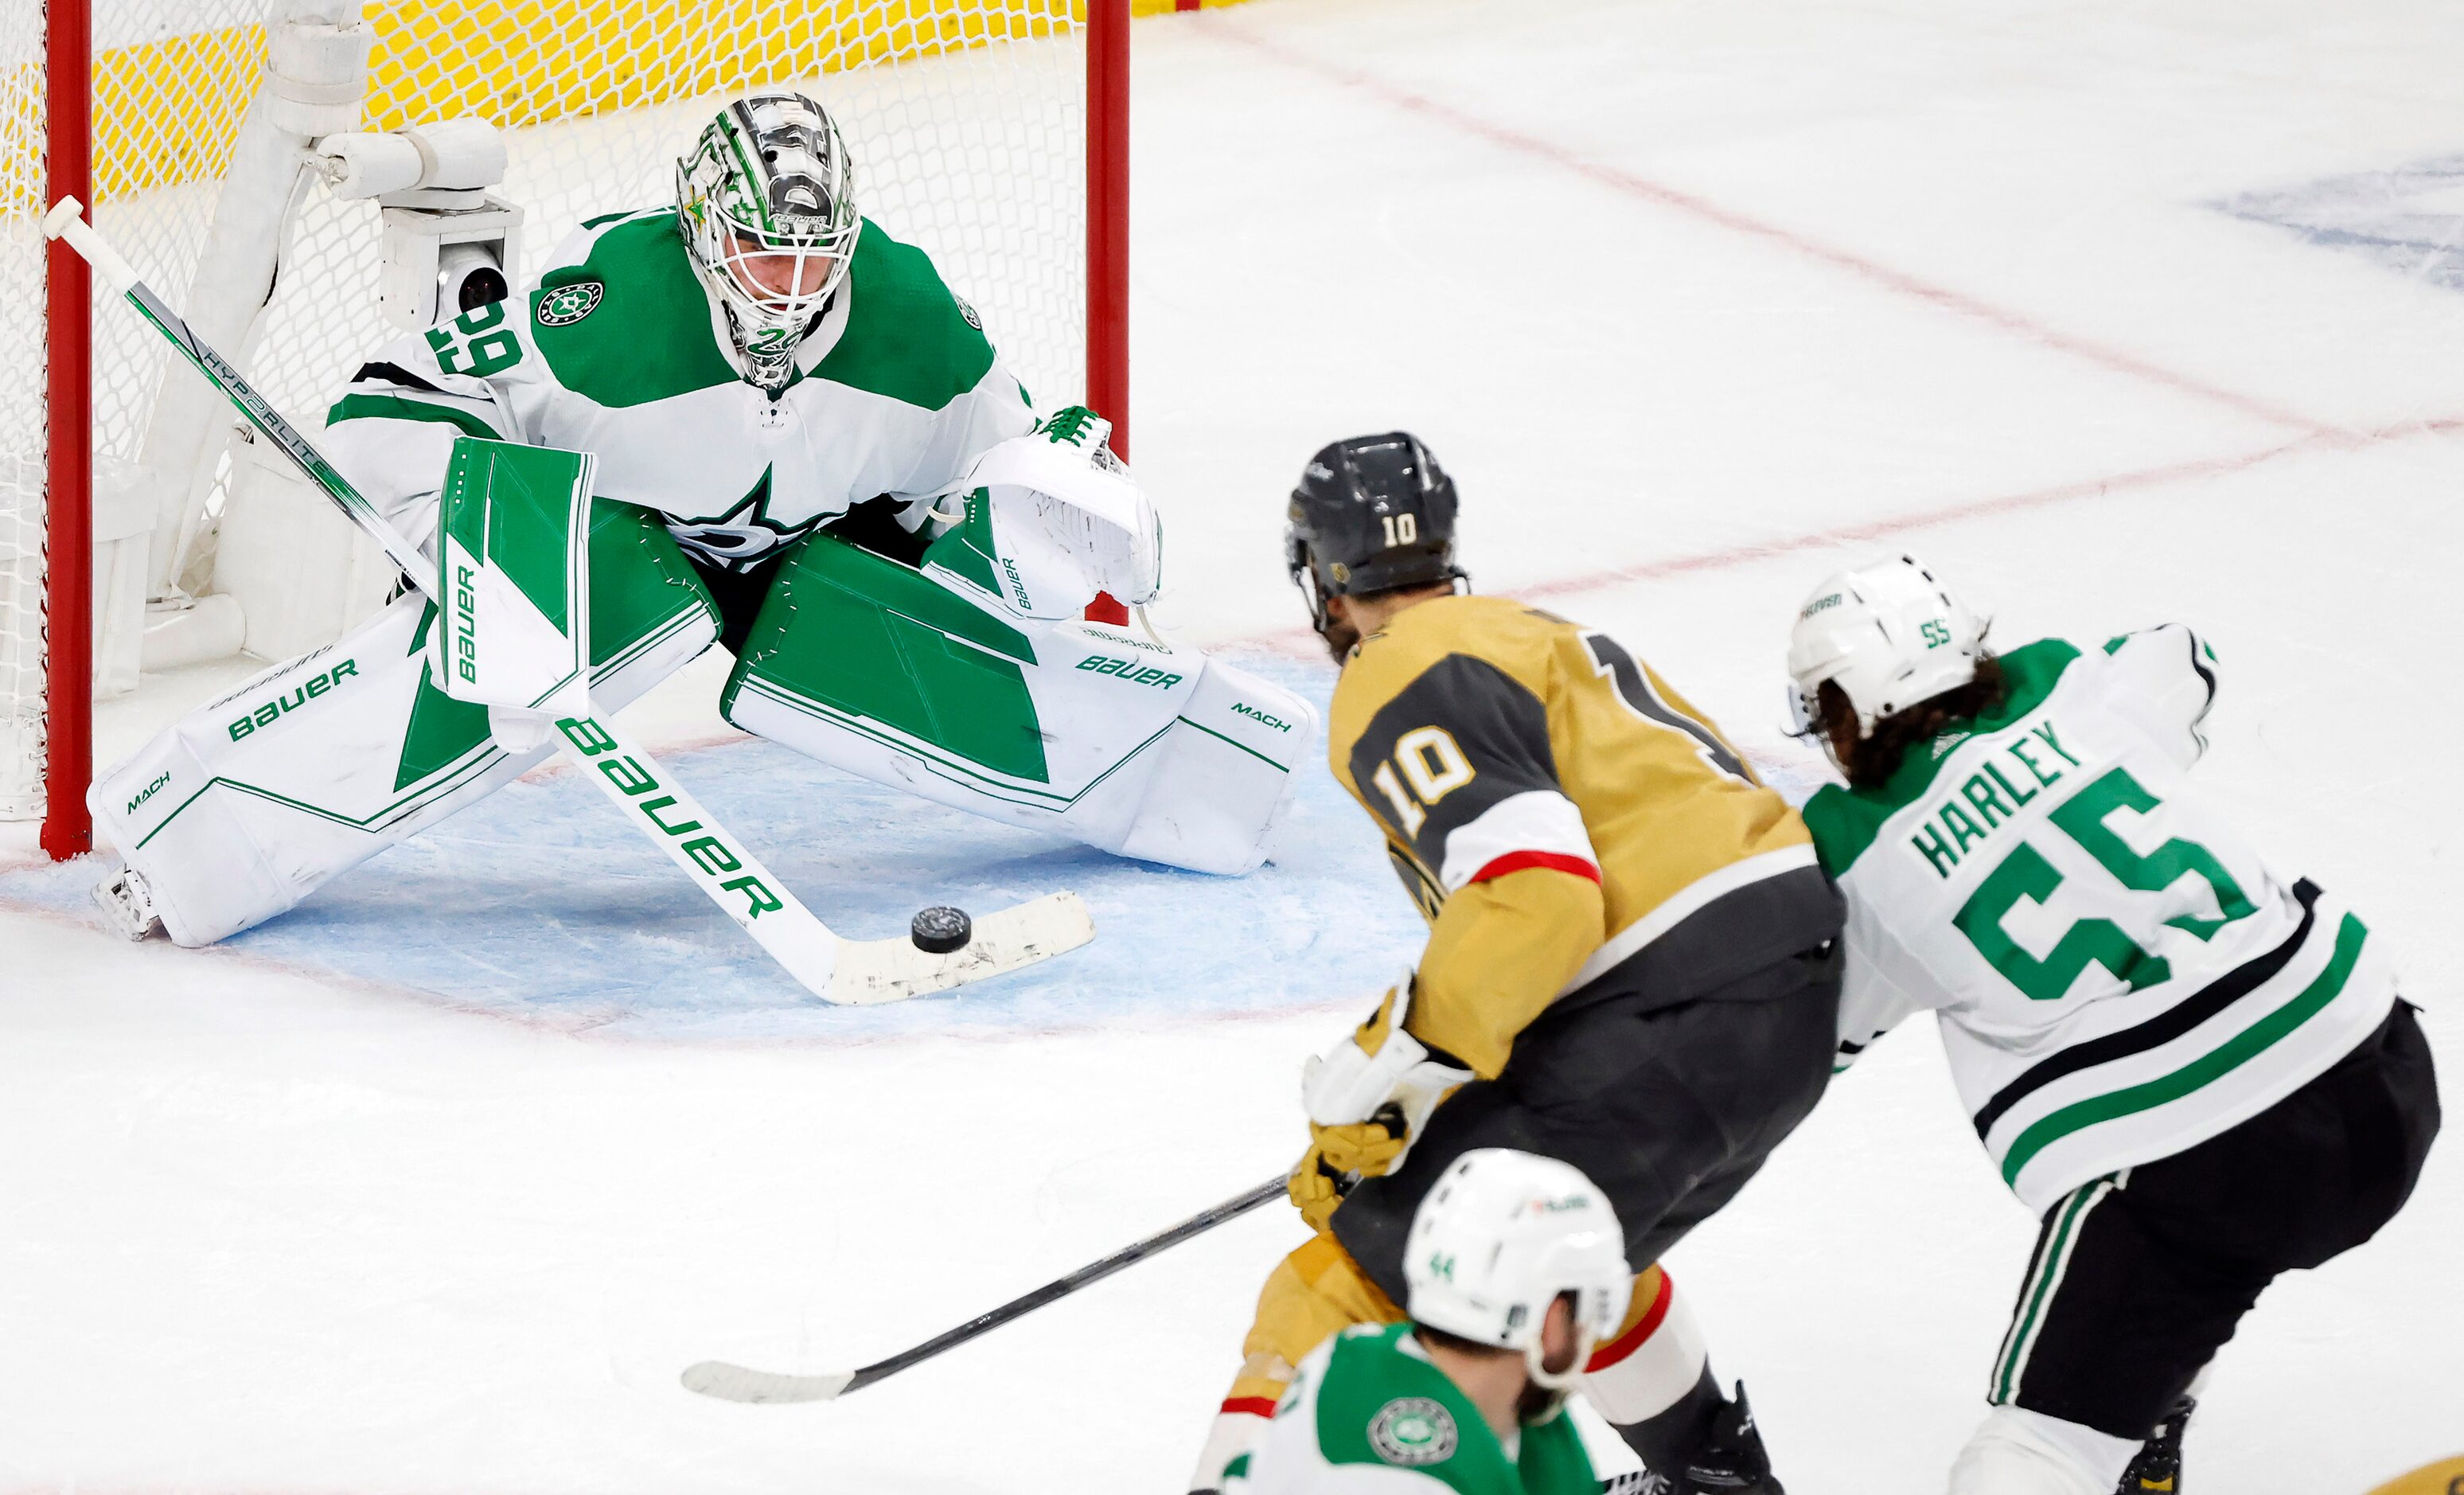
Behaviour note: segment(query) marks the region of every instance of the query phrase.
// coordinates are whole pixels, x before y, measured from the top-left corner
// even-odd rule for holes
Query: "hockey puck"
[[[964,911],[953,907],[937,906],[924,909],[914,915],[911,927],[911,939],[918,950],[933,954],[947,954],[962,949],[972,938],[972,920]]]

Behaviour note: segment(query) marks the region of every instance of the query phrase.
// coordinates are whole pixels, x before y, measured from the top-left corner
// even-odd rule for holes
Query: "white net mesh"
[[[1044,405],[1076,398],[1084,384],[1084,0],[812,0],[791,11],[740,0],[372,0],[365,11],[376,34],[363,129],[477,115],[505,128],[511,165],[500,193],[525,208],[524,277],[585,217],[668,201],[672,161],[724,99],[752,86],[796,82],[831,108],[851,143],[860,209],[892,235],[927,249],[953,287],[979,308],[1006,358]],[[95,219],[148,281],[182,308],[243,112],[264,74],[266,0],[96,0]],[[9,0],[0,43],[0,151],[5,151],[5,238],[0,238],[0,357],[23,374],[0,384],[0,819],[37,810],[44,680],[42,482],[41,26],[35,0]],[[374,203],[333,200],[317,185],[304,203],[250,376],[277,407],[309,429],[357,365],[395,332],[378,313],[379,217]],[[153,332],[114,303],[98,306],[94,323],[97,462],[134,463],[166,363]]]

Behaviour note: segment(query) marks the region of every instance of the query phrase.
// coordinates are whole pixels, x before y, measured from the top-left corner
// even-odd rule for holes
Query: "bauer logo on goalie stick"
[[[536,307],[535,318],[539,326],[563,327],[577,323],[590,315],[600,305],[605,294],[604,284],[596,280],[583,280],[541,290]]]
[[[677,795],[666,792],[653,763],[627,754],[617,754],[618,741],[591,717],[561,718],[555,725],[582,758],[592,761],[605,777],[627,796],[628,807],[667,838],[693,837],[679,844],[695,869],[715,880],[736,871],[743,874],[716,884],[723,890],[745,898],[748,918],[783,912],[786,905],[715,833],[718,828],[689,818],[672,823],[665,816],[679,809]]]
[[[1420,1466],[1443,1462],[1454,1454],[1460,1435],[1452,1415],[1440,1401],[1425,1397],[1402,1397],[1388,1402],[1375,1415],[1368,1431],[1373,1450],[1388,1463],[1404,1466]]]

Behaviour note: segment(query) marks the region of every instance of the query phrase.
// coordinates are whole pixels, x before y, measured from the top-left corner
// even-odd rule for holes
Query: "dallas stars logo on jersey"
[[[767,467],[755,485],[738,503],[715,518],[671,519],[668,528],[679,544],[695,557],[733,572],[748,571],[795,543],[821,524],[820,515],[790,526],[769,518],[773,471]]]
[[[1425,1396],[1399,1397],[1386,1403],[1371,1421],[1368,1434],[1373,1448],[1386,1462],[1414,1467],[1442,1462],[1453,1455],[1460,1440],[1456,1422],[1442,1403]]]
[[[535,315],[538,324],[548,327],[564,327],[580,322],[599,307],[605,294],[604,284],[597,280],[581,280],[541,291]]]

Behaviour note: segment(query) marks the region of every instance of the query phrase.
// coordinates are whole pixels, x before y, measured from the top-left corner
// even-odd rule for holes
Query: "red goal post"
[[[863,210],[933,253],[951,282],[982,310],[1011,362],[1047,406],[1081,388],[1128,448],[1129,35],[1132,14],[1199,8],[1199,0],[810,0],[787,12],[737,0],[44,0],[42,34],[0,40],[14,119],[42,128],[5,138],[9,228],[0,296],[30,310],[0,314],[0,357],[43,364],[42,382],[0,406],[0,821],[39,815],[41,849],[60,859],[91,847],[84,795],[98,756],[92,701],[105,696],[122,737],[149,721],[139,669],[259,645],[261,608],[228,581],[251,563],[235,529],[241,469],[227,416],[190,414],[184,433],[172,406],[203,387],[118,306],[96,306],[83,262],[33,231],[44,205],[77,195],[138,268],[310,433],[351,369],[390,334],[377,311],[378,213],[374,202],[337,200],[312,172],[279,204],[280,273],[234,274],[217,256],[272,95],[285,27],[319,26],[314,42],[364,27],[365,77],[358,99],[292,100],[331,122],[340,107],[369,131],[477,115],[504,129],[511,163],[501,191],[526,212],[517,281],[583,216],[663,198],[669,163],[720,98],[760,84],[803,80],[841,116],[854,150]],[[215,290],[272,280],[272,299],[261,306]],[[105,734],[105,758],[135,745]]]

